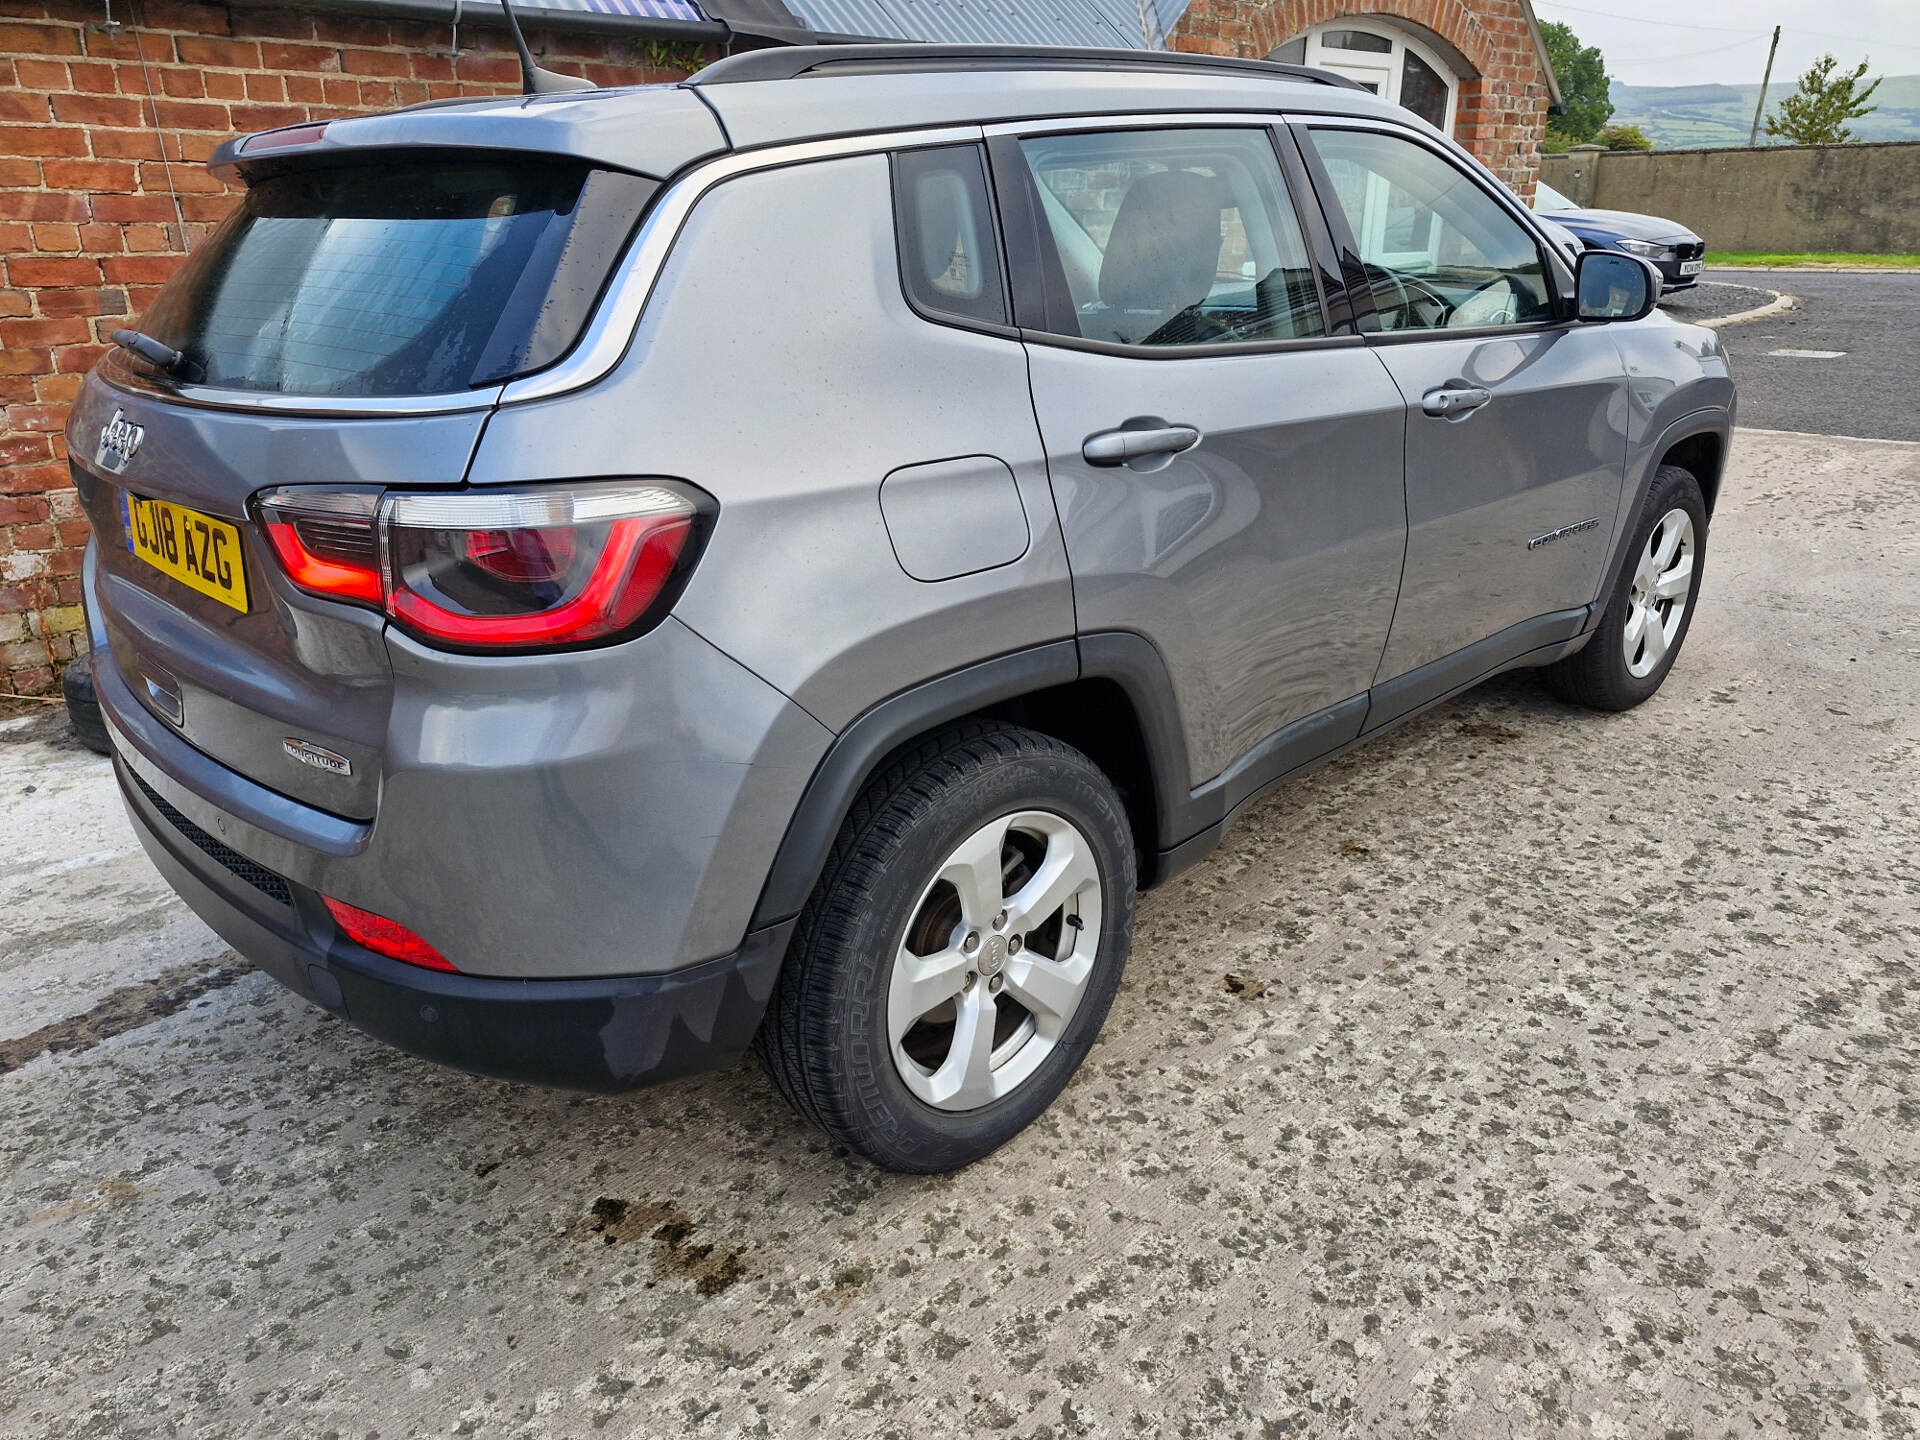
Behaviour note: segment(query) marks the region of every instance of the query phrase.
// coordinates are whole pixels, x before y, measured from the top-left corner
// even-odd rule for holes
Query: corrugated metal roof
[[[515,9],[525,12],[537,12],[543,10],[625,16],[640,18],[702,23],[709,19],[694,0],[521,0]]]
[[[785,0],[785,9],[806,28],[820,33],[927,42],[1015,43],[1137,48],[1144,44],[1160,46],[1192,0]],[[712,18],[735,19],[725,6],[715,5],[716,17],[694,0],[517,0],[517,8],[527,12],[554,11],[700,23]],[[1155,34],[1142,36],[1143,12]],[[777,15],[780,6],[757,6]]]
[[[786,0],[787,7],[812,30],[910,41],[1138,47],[1142,44],[1134,0]]]

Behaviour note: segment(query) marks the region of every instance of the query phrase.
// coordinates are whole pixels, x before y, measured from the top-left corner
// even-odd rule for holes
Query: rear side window
[[[1050,239],[1059,264],[1045,263],[1052,288],[1066,291],[1047,307],[1049,327],[1085,339],[1131,346],[1161,347],[1281,341],[1324,334],[1324,321],[1301,227],[1286,188],[1271,135],[1263,129],[1154,130],[1043,135],[1020,141],[1043,245]]]
[[[897,235],[904,286],[911,302],[926,315],[1004,326],[1008,320],[1006,290],[983,157],[977,146],[967,145],[902,152],[893,157]]]
[[[238,390],[318,396],[366,397],[452,393],[543,368],[571,349],[657,182],[543,156],[511,161],[447,160],[300,170],[261,180],[158,297],[142,328],[187,356],[199,383]]]

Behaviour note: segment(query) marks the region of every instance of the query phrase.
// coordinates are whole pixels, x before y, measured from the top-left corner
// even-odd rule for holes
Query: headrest
[[[1215,282],[1222,245],[1221,213],[1229,199],[1222,181],[1193,172],[1175,170],[1143,176],[1132,185],[1114,221],[1100,274],[1100,298],[1108,307],[1171,314],[1203,302]]]

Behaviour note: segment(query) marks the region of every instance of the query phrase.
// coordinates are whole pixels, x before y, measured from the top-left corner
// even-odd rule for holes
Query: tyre
[[[797,926],[758,1044],[770,1074],[790,1104],[833,1139],[885,1169],[926,1174],[958,1169],[998,1149],[1042,1113],[1075,1072],[1097,1036],[1120,981],[1131,940],[1136,884],[1135,852],[1125,810],[1109,779],[1079,751],[1048,736],[996,722],[966,722],[894,756],[857,799]]]
[[[77,656],[66,666],[62,676],[62,688],[71,727],[79,741],[88,748],[103,754],[110,753],[110,742],[93,683],[90,655]]]
[[[1707,535],[1707,517],[1702,491],[1691,473],[1676,466],[1661,466],[1638,513],[1628,556],[1595,632],[1583,649],[1541,671],[1549,690],[1567,702],[1599,710],[1623,711],[1644,702],[1657,691],[1675,662],[1689,630],[1703,574]]]

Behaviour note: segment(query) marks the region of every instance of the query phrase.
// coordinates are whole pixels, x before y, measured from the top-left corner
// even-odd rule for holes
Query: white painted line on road
[[[1765,352],[1770,357],[1813,359],[1832,359],[1843,358],[1848,352],[1825,350],[1781,348]]]

